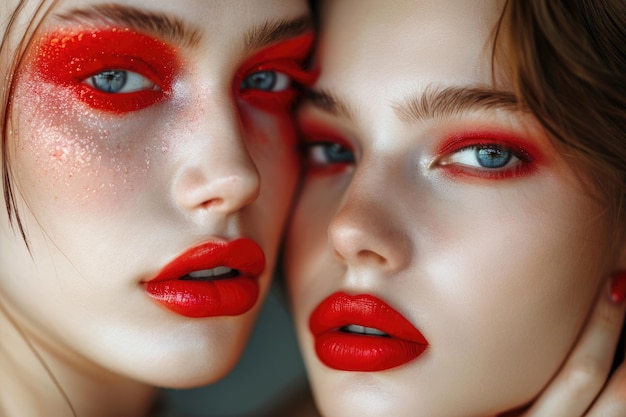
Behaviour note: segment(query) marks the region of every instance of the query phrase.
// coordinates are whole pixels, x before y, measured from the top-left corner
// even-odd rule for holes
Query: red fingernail
[[[623,302],[626,298],[626,271],[619,271],[612,274],[611,294],[611,298],[614,302],[619,303]]]

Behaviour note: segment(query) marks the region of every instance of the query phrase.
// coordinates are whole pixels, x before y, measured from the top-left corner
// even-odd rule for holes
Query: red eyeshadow
[[[35,66],[39,74],[44,80],[73,90],[77,98],[93,108],[118,114],[122,114],[142,109],[165,99],[171,92],[173,82],[180,66],[176,50],[164,42],[146,35],[128,30],[127,29],[92,29],[80,32],[59,31],[45,36],[37,45]],[[105,70],[116,70],[131,71],[137,73],[153,82],[159,89],[143,90],[126,93],[110,93],[99,90],[85,83],[87,79]]]
[[[319,122],[306,120],[300,117],[299,124],[303,139],[302,148],[306,151],[308,147],[319,144],[336,144],[350,151],[354,154],[354,147],[350,141],[341,136],[338,132],[325,124]],[[354,165],[353,163],[340,163],[320,164],[308,163],[306,168],[308,174],[322,175],[334,175],[342,173]]]
[[[493,180],[498,180],[514,178],[535,172],[545,160],[544,154],[530,141],[522,137],[506,131],[490,130],[474,130],[452,135],[437,149],[438,160],[440,160],[458,151],[475,146],[485,146],[494,145],[508,148],[521,161],[514,166],[508,168],[496,169],[482,168],[482,169],[451,164],[449,165],[439,164],[438,167],[443,169],[446,174],[454,176],[464,176],[469,178]]]
[[[310,32],[266,48],[246,60],[240,67],[234,81],[234,88],[238,96],[256,106],[268,108],[283,108],[293,102],[297,92],[293,86],[282,91],[266,91],[254,89],[241,90],[240,86],[243,79],[254,72],[263,71],[274,71],[283,73],[290,77],[294,83],[305,86],[313,85],[317,77],[317,73],[305,70],[303,66],[310,52],[314,39],[314,33]]]

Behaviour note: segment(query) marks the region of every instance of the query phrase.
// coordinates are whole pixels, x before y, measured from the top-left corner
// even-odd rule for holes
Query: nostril
[[[361,259],[362,262],[376,264],[380,265],[384,265],[388,262],[386,258],[375,252],[368,250],[362,250],[357,253],[357,257]]]
[[[214,207],[218,207],[222,205],[223,205],[224,201],[222,198],[213,198],[215,199],[211,199],[204,202],[200,205],[202,209],[210,209]]]

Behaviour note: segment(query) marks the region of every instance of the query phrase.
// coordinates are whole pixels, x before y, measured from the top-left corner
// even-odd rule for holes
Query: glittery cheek
[[[152,154],[156,149],[145,149],[141,142],[148,142],[136,136],[136,132],[147,132],[136,127],[133,119],[104,113],[90,108],[78,100],[71,91],[40,79],[34,72],[24,71],[20,76],[15,95],[12,119],[15,123],[12,135],[15,165],[18,171],[17,178],[21,188],[41,201],[52,200],[70,210],[80,210],[92,205],[100,210],[108,210],[120,203],[150,177]]]

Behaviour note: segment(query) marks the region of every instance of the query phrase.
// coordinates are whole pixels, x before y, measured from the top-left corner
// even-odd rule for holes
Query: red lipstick
[[[315,339],[316,353],[321,362],[330,368],[346,371],[377,372],[403,365],[419,357],[428,346],[428,342],[418,329],[401,314],[379,298],[366,294],[351,296],[341,291],[328,297],[315,309],[310,318],[309,327]]]
[[[265,258],[262,249],[250,239],[243,238],[227,242],[208,242],[195,246],[184,252],[167,264],[156,276],[144,284],[147,293],[165,308],[183,316],[197,318],[219,316],[235,316],[245,313],[253,307],[259,296],[258,276],[262,273],[265,267]]]

